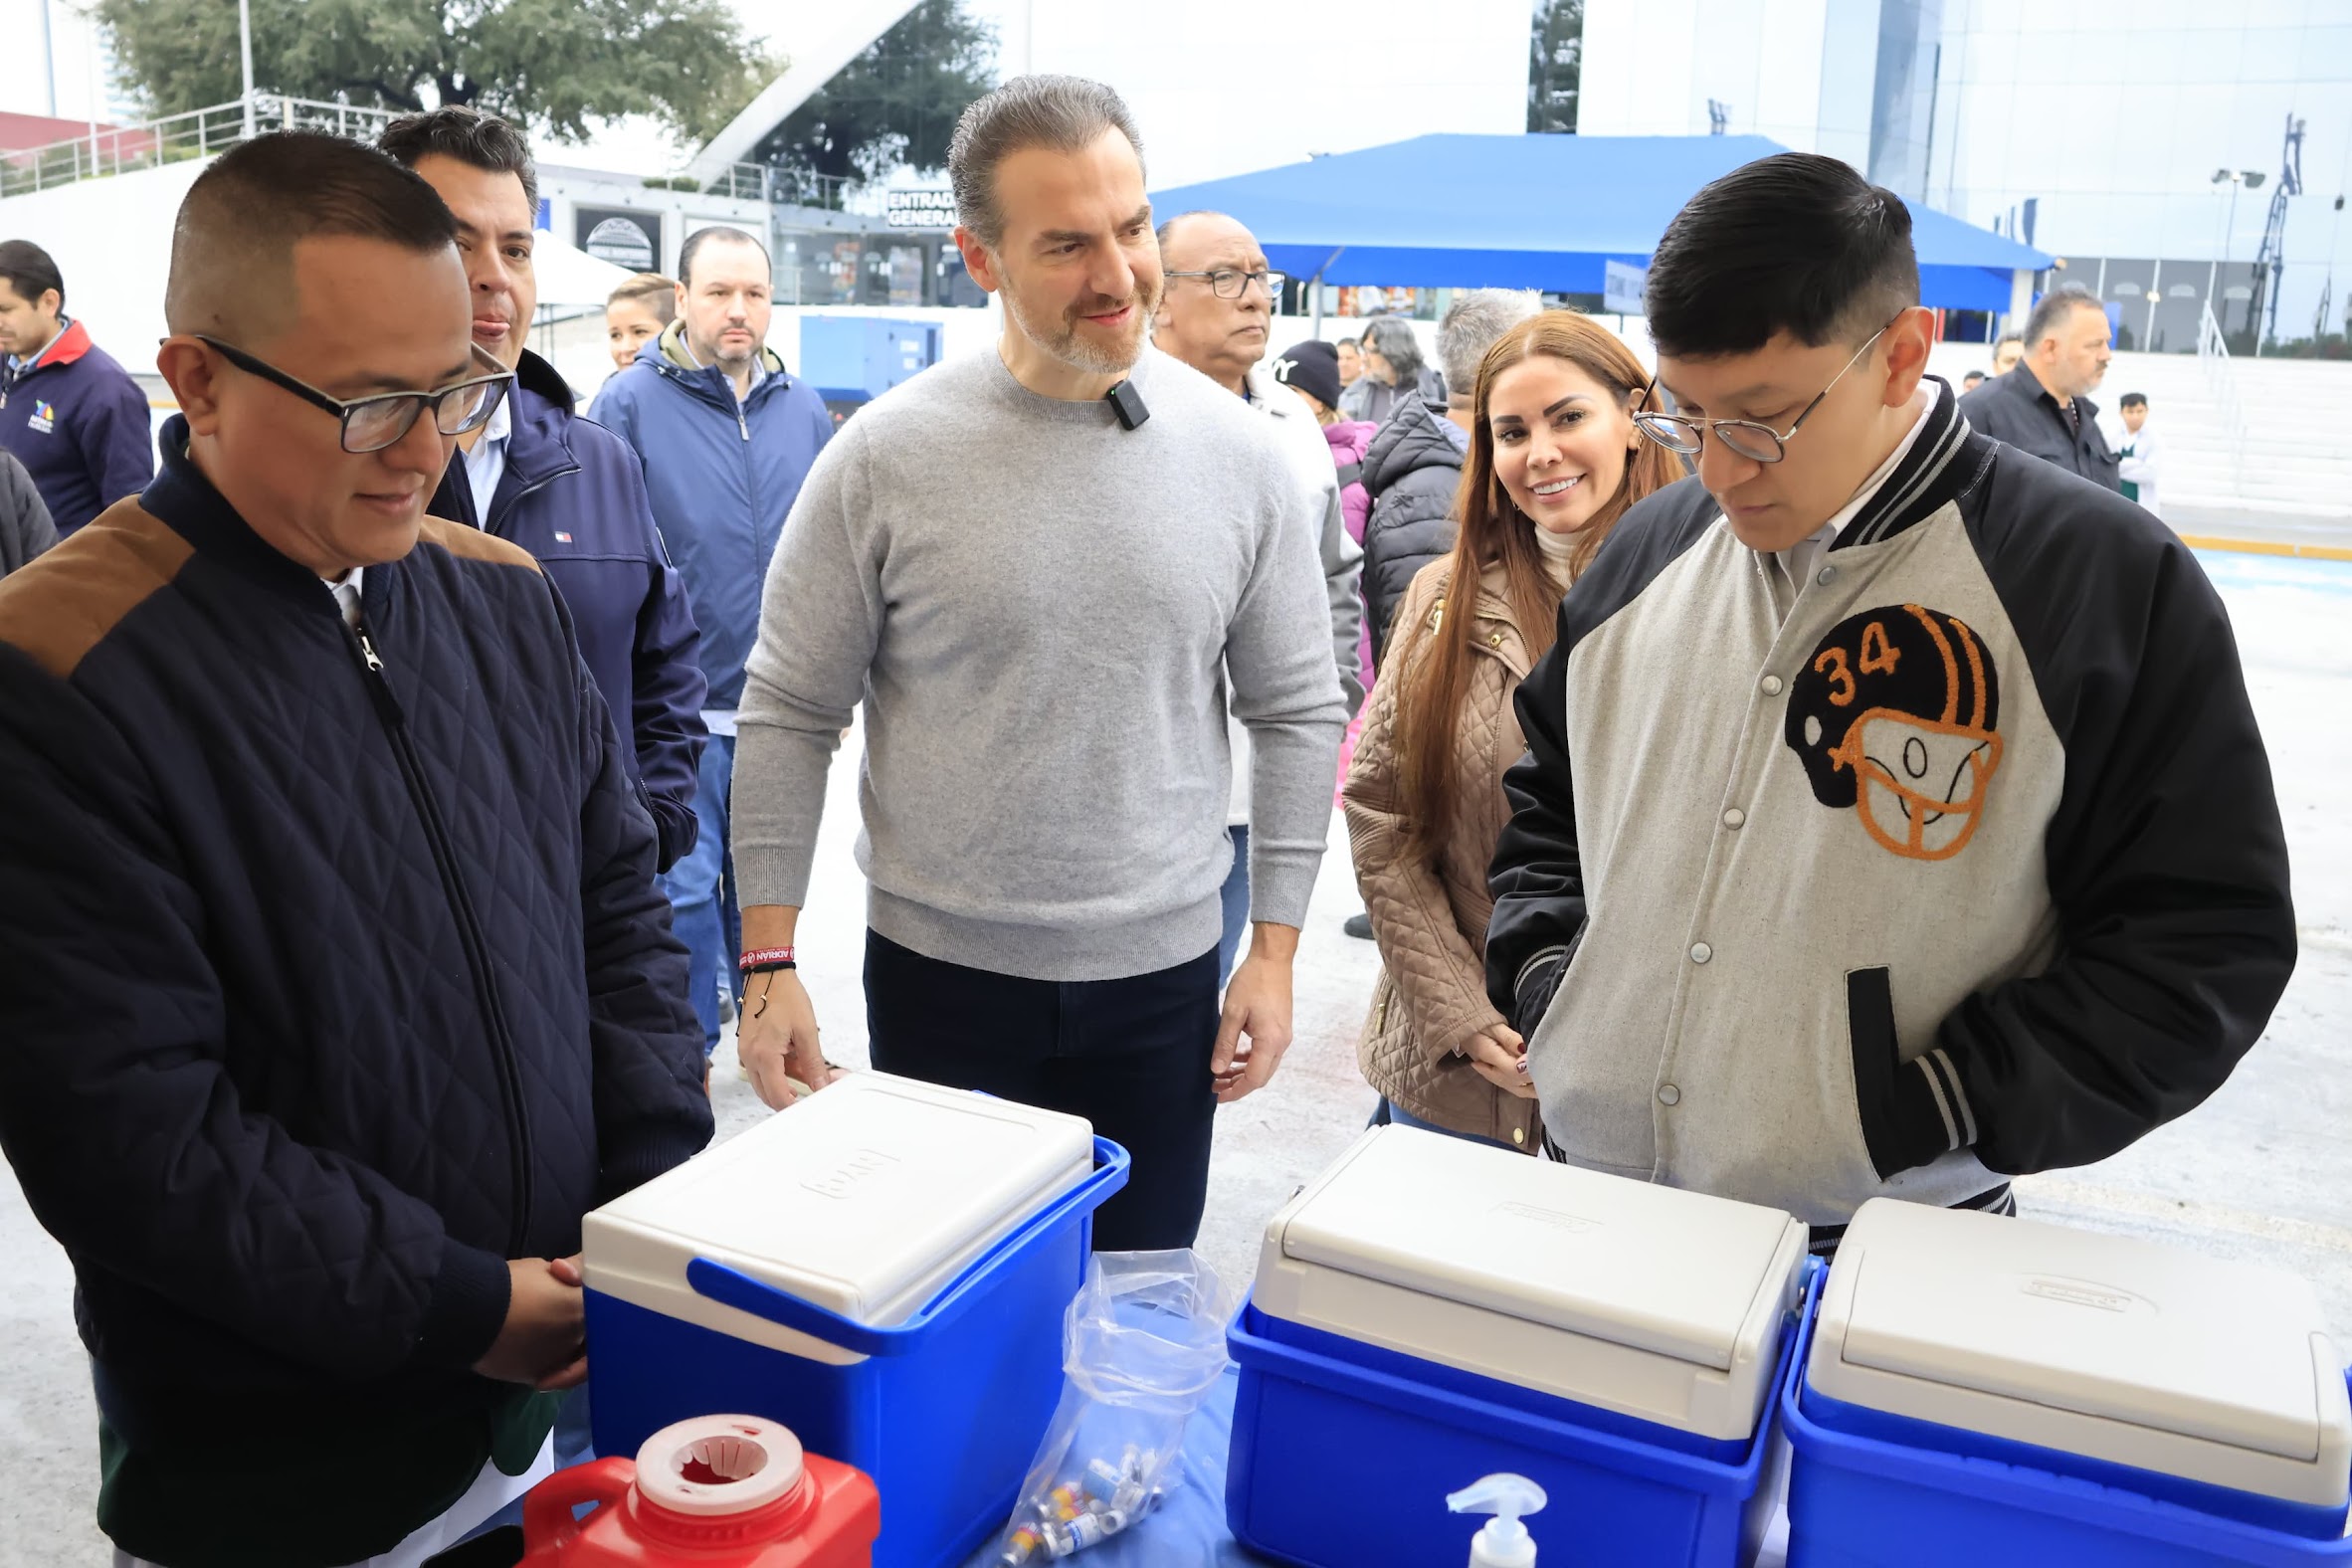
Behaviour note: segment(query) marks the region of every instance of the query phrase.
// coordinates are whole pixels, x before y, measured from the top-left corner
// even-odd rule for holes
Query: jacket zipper
[[[509,1140],[510,1176],[515,1198],[508,1234],[508,1257],[524,1257],[533,1200],[527,1119],[521,1089],[517,1054],[499,1006],[486,940],[459,875],[457,858],[401,708],[384,674],[384,665],[363,624],[347,627],[347,635],[366,671],[366,682],[427,834],[474,977],[478,1003],[491,1042]]]

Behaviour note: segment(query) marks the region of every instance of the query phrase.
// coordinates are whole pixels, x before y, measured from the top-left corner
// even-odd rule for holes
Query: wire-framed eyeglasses
[[[426,408],[432,408],[437,431],[446,436],[462,436],[488,425],[514,378],[477,343],[470,346],[475,357],[493,371],[435,390],[382,393],[348,401],[337,399],[228,343],[204,334],[192,334],[236,367],[269,382],[339,418],[341,449],[356,456],[383,451],[404,440]]]
[[[1278,299],[1288,280],[1285,274],[1277,271],[1262,270],[1246,273],[1236,269],[1220,268],[1202,271],[1171,271],[1164,274],[1166,278],[1199,278],[1207,280],[1214,294],[1219,298],[1236,299],[1243,297],[1248,288],[1254,285],[1263,289],[1270,299]]]
[[[1645,437],[1678,455],[1693,456],[1702,450],[1702,432],[1712,430],[1717,440],[1737,456],[1762,464],[1776,464],[1785,458],[1785,447],[1844,376],[1866,355],[1894,322],[1890,320],[1869,338],[1795,419],[1785,433],[1758,421],[1730,419],[1701,420],[1685,416],[1653,411],[1636,412],[1632,420]],[[1658,382],[1655,374],[1637,407],[1647,403]]]

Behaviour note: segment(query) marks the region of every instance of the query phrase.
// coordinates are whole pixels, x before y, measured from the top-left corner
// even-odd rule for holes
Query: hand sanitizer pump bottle
[[[1449,1495],[1447,1500],[1450,1511],[1494,1513],[1473,1539],[1469,1560],[1470,1568],[1535,1568],[1537,1549],[1521,1518],[1542,1510],[1547,1496],[1536,1483],[1513,1473],[1487,1475],[1467,1488]]]

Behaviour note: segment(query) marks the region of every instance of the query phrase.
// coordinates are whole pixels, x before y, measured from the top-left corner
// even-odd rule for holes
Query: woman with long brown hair
[[[1387,657],[1343,792],[1355,867],[1384,965],[1358,1052],[1365,1078],[1383,1094],[1383,1119],[1494,1141],[1533,1153],[1540,1145],[1537,1103],[1525,1071],[1523,1042],[1486,1000],[1481,952],[1489,911],[1486,869],[1507,814],[1500,778],[1525,748],[1511,705],[1517,685],[1554,640],[1559,602],[1629,505],[1682,476],[1675,458],[1639,434],[1631,419],[1650,377],[1620,339],[1585,316],[1555,309],[1504,332],[1481,360],[1471,435],[1455,508],[1458,531],[1454,550],[1416,575],[1389,634]]]

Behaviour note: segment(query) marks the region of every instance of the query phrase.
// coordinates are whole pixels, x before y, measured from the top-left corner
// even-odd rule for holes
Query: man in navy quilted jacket
[[[99,1415],[100,1520],[123,1563],[198,1568],[324,1568],[380,1559],[410,1564],[463,1536],[543,1471],[553,1393],[584,1375],[577,1253],[585,1210],[691,1156],[712,1133],[684,954],[655,882],[656,833],[558,596],[525,551],[424,512],[458,438],[494,413],[510,377],[471,343],[467,278],[449,211],[420,178],[369,147],[292,133],[243,144],[196,180],[178,216],[160,365],[184,412],[163,430],[161,474],[0,588],[0,948],[20,958],[0,998],[0,1143],[40,1220],[72,1256]]]

